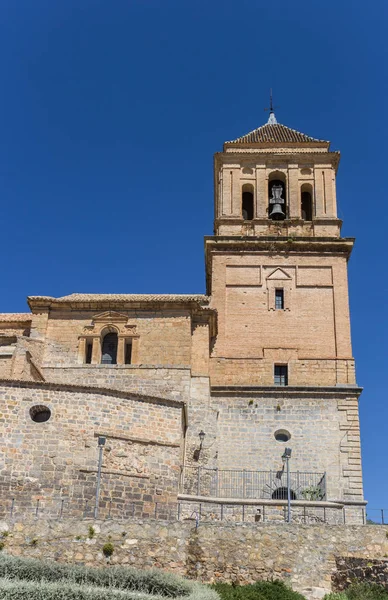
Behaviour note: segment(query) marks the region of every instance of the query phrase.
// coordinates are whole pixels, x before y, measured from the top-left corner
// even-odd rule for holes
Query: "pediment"
[[[114,311],[105,311],[107,312],[100,313],[94,316],[92,320],[94,322],[127,322],[128,320],[128,316],[124,314]]]
[[[270,280],[291,280],[291,277],[284,271],[280,268],[277,268],[265,279]]]

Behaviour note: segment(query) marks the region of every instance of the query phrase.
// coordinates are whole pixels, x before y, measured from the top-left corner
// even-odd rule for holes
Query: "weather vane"
[[[277,123],[276,118],[274,112],[275,108],[279,108],[278,106],[274,107],[273,104],[273,100],[272,87],[270,90],[270,107],[263,110],[271,112],[270,113],[268,123],[272,124],[276,124]]]

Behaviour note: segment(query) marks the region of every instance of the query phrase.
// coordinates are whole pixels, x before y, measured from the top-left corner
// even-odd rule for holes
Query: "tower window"
[[[253,220],[254,216],[254,199],[253,192],[251,191],[243,191],[242,194],[242,216],[244,220]]]
[[[132,356],[132,343],[131,341],[127,341],[125,345],[125,364],[131,364]]]
[[[287,386],[288,384],[288,366],[286,365],[275,365],[274,368],[274,384],[280,386]]]
[[[107,333],[103,339],[102,348],[102,357],[101,364],[117,364],[117,354],[118,338],[117,333],[113,332],[109,332],[111,333]]]
[[[87,342],[86,344],[85,359],[85,363],[87,364],[91,364],[92,358],[92,342]]]
[[[277,288],[279,289],[275,289],[275,309],[278,310],[283,310],[284,308],[284,289],[282,288]]]
[[[301,194],[301,213],[302,219],[309,221],[313,220],[312,219],[312,197],[310,192],[308,191],[302,191]]]

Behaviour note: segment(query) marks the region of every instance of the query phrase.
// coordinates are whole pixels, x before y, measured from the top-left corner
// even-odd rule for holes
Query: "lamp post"
[[[287,517],[287,522],[291,524],[291,496],[290,481],[290,477],[289,460],[291,457],[292,450],[289,448],[285,448],[284,454],[282,456],[283,463],[286,463],[287,483],[287,502],[288,506]]]
[[[105,445],[106,441],[106,437],[102,436],[98,436],[98,446],[99,452],[98,465],[97,478],[96,495],[94,513],[94,518],[96,519],[98,518],[99,504],[100,487],[101,479],[101,474],[103,454],[103,449]]]

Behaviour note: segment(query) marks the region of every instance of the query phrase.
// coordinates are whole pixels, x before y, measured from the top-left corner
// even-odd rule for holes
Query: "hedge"
[[[15,579],[30,581],[41,581],[54,582],[65,579],[68,583],[73,583],[125,590],[133,590],[147,594],[158,595],[166,597],[187,596],[192,592],[193,584],[178,576],[160,570],[152,569],[142,571],[131,567],[116,566],[101,568],[95,568],[76,565],[68,565],[25,558],[0,555],[0,578]]]

